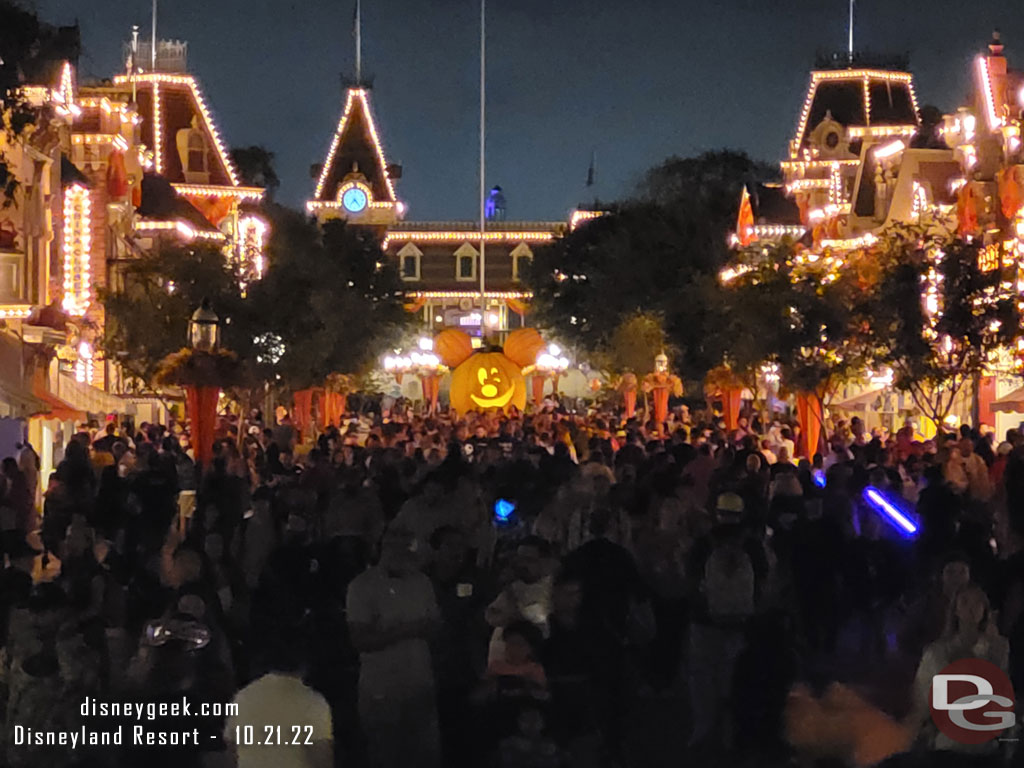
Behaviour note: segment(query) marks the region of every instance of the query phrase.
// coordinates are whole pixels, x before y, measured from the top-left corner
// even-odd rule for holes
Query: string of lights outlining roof
[[[180,194],[196,196],[221,196],[234,197],[242,199],[260,200],[265,192],[262,188],[254,187],[236,186],[228,188],[222,186],[182,183],[172,183],[172,187]]]
[[[417,298],[428,299],[438,298],[445,299],[452,299],[475,298],[479,299],[480,295],[479,291],[423,291],[419,292],[411,292],[407,295]],[[528,291],[524,292],[509,291],[499,292],[486,291],[485,298],[506,299],[533,299],[533,293]]]
[[[386,250],[392,242],[407,242],[412,241],[423,242],[466,241],[480,242],[481,234],[464,231],[452,231],[397,231],[385,237],[381,248]],[[548,242],[554,240],[554,234],[549,231],[491,231],[483,234],[484,242]]]
[[[129,145],[126,139],[119,134],[73,134],[71,143],[76,144],[92,145],[109,144],[113,145],[115,149],[126,151]]]
[[[17,319],[26,318],[31,315],[32,309],[31,305],[0,305],[0,319]]]
[[[396,196],[390,175],[388,171],[382,147],[374,122],[369,103],[367,90],[361,88],[348,88],[346,104],[333,137],[331,145],[324,165],[318,180],[314,197],[319,199],[322,193],[342,136],[354,103],[357,98],[361,101],[377,157],[380,164],[390,199],[394,200]]]
[[[575,209],[571,216],[569,226],[570,230],[573,230],[582,223],[592,220],[601,216],[605,215],[606,211],[592,210],[587,210]]]
[[[869,69],[851,69],[842,70],[812,71],[811,76],[811,81],[802,111],[793,145],[795,153],[806,130],[814,97],[819,83],[823,81],[836,80],[862,80],[865,93],[866,122],[870,123],[870,98],[869,89],[870,81],[874,79],[907,84],[910,94],[915,114],[919,114],[917,101],[912,80],[912,75],[908,73]]]
[[[211,113],[193,76],[189,75],[158,73],[146,73],[135,75],[136,82],[148,82],[152,84],[154,92],[154,112],[157,112],[157,95],[159,84],[184,85],[188,86],[209,130],[232,185],[238,187],[239,182],[233,165],[222,141]],[[119,75],[114,78],[115,84],[124,84],[130,82],[131,77],[124,75]],[[159,151],[157,154],[157,169],[160,173],[161,164]]]
[[[1002,122],[996,113],[995,97],[987,57],[982,55],[977,57],[977,67],[979,71],[981,82],[981,88],[985,104],[986,114],[989,130],[993,131],[1000,127]]]
[[[154,80],[152,84],[153,94],[152,98],[153,116],[154,158],[156,173],[163,174],[162,130],[160,117],[161,113],[160,106],[159,81]]]
[[[151,232],[172,231],[187,239],[204,239],[214,241],[224,241],[227,237],[221,232],[209,232],[198,230],[184,220],[177,220],[171,221],[140,219],[133,223],[133,230],[137,232]]]

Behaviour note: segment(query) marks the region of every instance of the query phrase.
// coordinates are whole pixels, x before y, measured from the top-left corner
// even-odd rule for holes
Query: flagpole
[[[156,72],[157,48],[157,0],[152,0],[152,18],[151,41],[151,72]]]
[[[851,64],[854,59],[854,6],[855,0],[849,0],[849,17],[848,40],[848,59]]]
[[[356,0],[355,17],[355,63],[356,87],[362,86],[361,75],[361,0]]]
[[[479,209],[480,241],[479,275],[480,281],[481,320],[481,337],[485,334],[487,309],[486,295],[485,260],[485,100],[486,66],[486,0],[481,0],[480,5],[480,104],[479,147],[480,151],[479,164]]]

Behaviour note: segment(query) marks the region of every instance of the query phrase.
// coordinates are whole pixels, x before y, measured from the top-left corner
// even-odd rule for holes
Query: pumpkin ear
[[[445,365],[453,369],[470,357],[474,353],[471,337],[463,331],[455,329],[446,329],[438,334],[434,342],[434,351]]]
[[[533,328],[523,328],[511,332],[506,339],[503,349],[505,356],[522,368],[534,365],[538,354],[544,347],[544,342],[539,332]]]

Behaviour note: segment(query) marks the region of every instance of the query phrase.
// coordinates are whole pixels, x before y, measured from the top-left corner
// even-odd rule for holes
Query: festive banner
[[[737,428],[742,404],[742,388],[736,387],[722,390],[721,394],[721,398],[723,410],[723,416],[727,430],[732,431]]]
[[[298,433],[300,443],[312,422],[312,412],[314,389],[306,389],[294,392],[293,425]]]
[[[190,422],[191,440],[196,462],[205,470],[209,468],[213,455],[214,434],[216,425],[216,411],[218,399],[221,391],[219,387],[190,385],[185,387],[187,414]]]
[[[819,452],[820,446],[820,439],[823,421],[822,405],[820,399],[814,394],[801,393],[797,397],[797,407],[798,419],[802,429],[800,444],[797,449],[800,456],[804,456],[812,460],[815,453]]]
[[[624,405],[625,409],[625,417],[627,420],[633,418],[636,410],[637,391],[635,388],[623,392]]]

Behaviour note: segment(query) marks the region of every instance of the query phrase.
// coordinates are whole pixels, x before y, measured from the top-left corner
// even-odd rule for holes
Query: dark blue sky
[[[492,0],[488,2],[488,182],[505,188],[509,218],[562,218],[579,201],[597,194],[608,199],[627,194],[642,170],[666,157],[730,145],[772,162],[781,157],[794,128],[816,50],[846,48],[846,0]],[[351,27],[353,0],[161,0],[159,37],[188,40],[190,70],[199,77],[228,145],[261,144],[275,152],[283,202],[298,205],[313,191],[308,166],[323,159],[341,107],[339,74],[352,72],[354,51]],[[375,76],[374,108],[389,160],[405,167],[398,189],[412,219],[474,218],[477,210],[478,0],[363,0],[364,69]],[[947,110],[963,102],[968,89],[970,56],[985,46],[994,27],[1001,28],[1011,63],[1024,68],[1024,17],[1005,0],[859,0],[857,47],[909,54],[921,101]],[[149,35],[150,0],[35,0],[43,18],[60,24],[79,19],[84,36],[83,76],[107,76],[122,69],[120,46],[135,22]],[[592,147],[597,153],[597,185],[587,194],[583,188]]]

